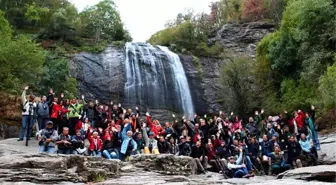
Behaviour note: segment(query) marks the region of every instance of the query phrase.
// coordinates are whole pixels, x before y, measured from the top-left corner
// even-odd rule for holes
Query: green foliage
[[[177,52],[199,56],[214,57],[218,57],[222,51],[222,47],[216,43],[214,46],[209,46],[207,43],[207,36],[205,33],[209,32],[209,30],[204,30],[206,29],[199,26],[201,25],[190,20],[181,21],[178,16],[176,23],[171,23],[170,27],[167,28],[154,34],[148,41],[151,44],[167,46],[174,51]]]
[[[4,12],[2,11],[0,11],[0,40],[3,42],[8,39],[12,36],[12,30],[8,22],[4,17]]]
[[[222,87],[222,96],[223,94],[222,100],[225,106],[230,110],[234,110],[240,115],[244,115],[247,113],[251,113],[255,107],[258,107],[258,103],[256,100],[258,95],[255,87],[253,73],[253,68],[254,62],[250,58],[241,57],[237,58],[233,58],[222,67],[221,74],[220,83]]]
[[[37,44],[33,42],[29,39],[23,36],[17,36],[16,38],[12,38],[11,33],[12,32],[7,22],[4,18],[2,13],[0,13],[1,33],[2,42],[0,42],[0,65],[1,63],[0,72],[0,89],[5,90],[11,93],[17,94],[21,92],[23,84],[34,84],[37,80],[37,75],[41,73],[45,54],[42,48]]]
[[[76,79],[69,77],[68,62],[67,58],[64,58],[56,55],[52,53],[48,53],[47,58],[46,56],[46,61],[43,67],[43,71],[41,75],[40,74],[40,79],[35,87],[36,92],[39,94],[45,94],[48,92],[49,88],[53,88],[53,89],[56,93],[60,93],[63,92],[69,97],[77,97],[78,93],[77,92],[77,83]]]
[[[317,104],[330,109],[334,104],[327,103],[335,96],[330,94],[328,96],[327,91],[332,89],[334,81],[329,79],[332,74],[333,67],[329,67],[328,71],[326,74],[327,67],[335,63],[332,56],[335,56],[335,45],[336,41],[335,28],[335,23],[336,10],[331,0],[323,0],[319,1],[311,0],[289,0],[288,2],[284,2],[287,6],[284,12],[280,28],[277,32],[271,34],[266,37],[259,43],[257,48],[256,75],[263,96],[270,95],[270,103],[275,99],[281,99],[279,107],[286,108],[292,108],[294,109],[307,107],[311,104]],[[328,84],[330,89],[326,90],[326,86],[321,84]],[[262,104],[265,105],[269,103],[264,100]]]
[[[326,110],[330,110],[329,109],[335,108],[336,104],[336,58],[334,59],[335,63],[331,66],[329,66],[326,73],[320,77],[319,81],[319,85],[318,89],[321,94],[322,102],[324,105]]]

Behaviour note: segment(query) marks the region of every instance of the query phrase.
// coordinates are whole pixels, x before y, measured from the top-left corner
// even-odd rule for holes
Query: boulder
[[[290,170],[287,171],[282,173],[277,176],[277,179],[291,179],[310,180],[314,180],[328,182],[336,182],[336,165],[319,165],[321,166],[316,166],[306,167]]]
[[[0,158],[0,179],[7,182],[18,181],[28,182],[45,183],[72,182],[92,182],[99,178],[114,178],[120,175],[120,160],[111,161],[100,158],[79,156],[72,155],[68,156],[58,155],[44,155],[40,154],[26,155],[16,154],[18,155],[6,155]]]
[[[194,160],[190,157],[182,156],[177,156],[170,154],[163,154],[157,155],[152,154],[148,155],[136,155],[131,157],[129,162],[131,163],[136,167],[141,168],[146,171],[151,171],[156,172],[161,174],[174,175],[189,175],[194,174],[196,173],[195,168],[195,164]]]

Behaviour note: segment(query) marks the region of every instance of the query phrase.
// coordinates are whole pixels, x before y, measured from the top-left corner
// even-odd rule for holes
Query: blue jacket
[[[120,153],[125,154],[126,154],[128,146],[129,146],[129,142],[131,141],[133,146],[133,149],[136,150],[137,148],[137,143],[131,138],[133,137],[128,137],[127,135],[127,131],[131,128],[131,124],[128,124],[127,126],[123,128],[121,135],[122,139],[122,143]]]
[[[301,138],[299,142],[301,147],[303,151],[308,152],[310,152],[311,146],[310,142],[310,138],[307,136],[305,141],[304,142]]]

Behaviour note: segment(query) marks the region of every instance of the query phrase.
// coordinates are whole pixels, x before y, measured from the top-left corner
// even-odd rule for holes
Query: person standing
[[[22,94],[22,122],[20,130],[20,133],[18,141],[23,141],[25,134],[26,133],[27,140],[30,140],[30,135],[31,137],[33,123],[34,119],[33,117],[34,113],[34,109],[36,108],[36,103],[34,102],[35,96],[31,94],[30,96],[29,94],[29,100],[26,99],[26,92],[29,88],[29,86],[26,86]]]
[[[84,96],[82,96],[82,103],[78,103],[76,99],[72,99],[71,102],[70,106],[68,108],[67,118],[69,119],[69,127],[70,135],[74,135],[75,133],[75,127],[78,122],[78,119],[79,121],[82,110],[84,103],[85,105]]]
[[[38,126],[39,130],[43,130],[45,128],[46,124],[46,122],[50,120],[49,113],[49,107],[51,103],[47,101],[47,97],[42,95],[41,102],[37,104],[36,110],[37,114],[37,118]]]

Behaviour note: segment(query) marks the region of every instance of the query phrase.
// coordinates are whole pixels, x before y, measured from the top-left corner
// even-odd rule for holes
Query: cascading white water
[[[188,83],[183,67],[177,54],[172,52],[166,47],[159,46],[155,47],[147,43],[126,43],[126,56],[125,67],[126,71],[125,96],[125,102],[129,104],[146,105],[153,108],[161,108],[172,109],[176,111],[181,112],[188,116],[192,116],[194,112],[194,109]]]

